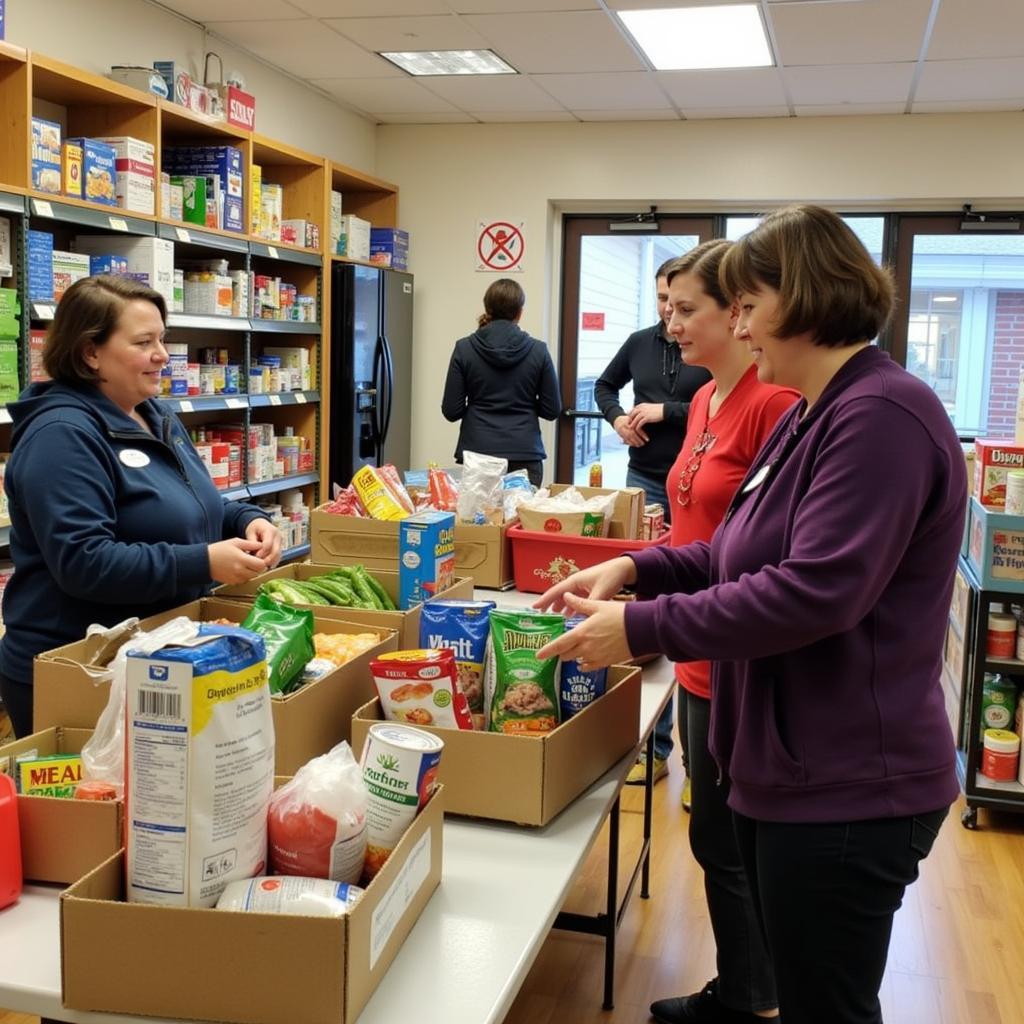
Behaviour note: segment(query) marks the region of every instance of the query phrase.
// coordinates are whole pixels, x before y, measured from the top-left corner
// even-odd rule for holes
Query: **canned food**
[[[428,801],[435,786],[444,741],[434,735],[412,727],[388,723],[377,723],[370,726],[362,754],[361,770],[369,795],[367,810],[368,842],[365,869],[366,876],[372,878],[378,873],[420,810]]]

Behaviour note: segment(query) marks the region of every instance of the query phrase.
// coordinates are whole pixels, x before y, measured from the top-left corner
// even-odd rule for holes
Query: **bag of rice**
[[[489,731],[513,734],[533,734],[552,731],[560,723],[557,681],[558,658],[538,660],[534,652],[565,632],[565,619],[561,615],[537,613],[525,610],[495,610],[490,613],[491,640],[493,651],[488,673]]]

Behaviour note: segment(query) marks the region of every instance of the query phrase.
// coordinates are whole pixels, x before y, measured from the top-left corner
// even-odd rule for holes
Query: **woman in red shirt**
[[[735,313],[717,281],[720,263],[732,243],[718,239],[696,247],[669,267],[667,275],[672,316],[667,330],[678,342],[685,364],[705,367],[713,376],[692,398],[682,449],[667,478],[667,492],[672,505],[671,542],[678,546],[711,538],[750,464],[780,417],[799,396],[793,390],[760,383],[747,344],[734,334]],[[679,701],[686,704],[692,806],[689,833],[693,854],[703,869],[709,914],[716,941],[718,976],[697,994],[656,1001],[651,1008],[653,1017],[663,1024],[709,1021],[753,1021],[777,1017],[777,1003],[771,962],[765,946],[735,839],[726,783],[721,783],[708,749],[710,706],[710,662],[689,662],[676,665],[676,677],[683,689]]]

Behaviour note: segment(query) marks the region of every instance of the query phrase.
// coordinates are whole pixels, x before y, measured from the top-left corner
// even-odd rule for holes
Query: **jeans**
[[[885,968],[894,915],[908,885],[917,878],[919,862],[929,854],[948,807],[917,815],[849,822],[800,824],[763,822],[733,814],[737,839],[774,966],[781,1019],[787,1024],[882,1024],[878,993]]]
[[[31,684],[18,683],[4,676],[0,676],[0,697],[12,723],[16,738],[22,738],[32,733],[33,702],[33,688]]]
[[[773,969],[736,840],[732,812],[726,803],[729,793],[728,779],[719,780],[719,771],[708,750],[710,700],[679,689],[688,707],[690,774],[692,790],[689,835],[693,855],[703,870],[707,904],[717,953],[718,995],[722,1004],[736,1011],[748,1013],[774,1009],[777,1005]]]
[[[512,472],[520,470],[526,470],[531,484],[538,489],[542,486],[543,472],[543,460],[508,462],[508,472]]]
[[[638,472],[630,466],[627,471],[626,480],[626,487],[632,487],[643,488],[646,493],[645,501],[649,504],[654,503],[661,504],[664,510],[665,524],[669,525],[671,518],[671,510],[666,491],[666,475],[654,476]]]

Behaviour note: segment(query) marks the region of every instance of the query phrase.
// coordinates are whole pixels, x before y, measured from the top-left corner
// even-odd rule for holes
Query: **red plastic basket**
[[[540,593],[571,574],[627,552],[642,550],[669,542],[670,531],[666,530],[659,538],[650,541],[609,538],[591,538],[525,530],[518,523],[509,527],[508,534],[512,546],[515,587],[522,592]]]

